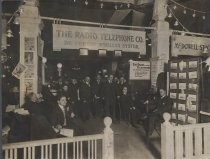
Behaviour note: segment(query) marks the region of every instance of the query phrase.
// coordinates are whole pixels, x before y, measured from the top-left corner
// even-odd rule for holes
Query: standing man
[[[85,121],[87,120],[92,116],[90,106],[91,104],[92,94],[90,82],[90,77],[88,76],[87,75],[81,84],[81,86],[79,88],[79,92],[80,108],[80,112],[82,120]]]
[[[110,74],[108,77],[107,81],[104,83],[103,90],[102,88],[104,102],[105,116],[109,116],[113,118],[111,119],[114,121],[116,121],[116,100],[117,94],[115,86],[113,82],[113,75]]]
[[[103,108],[101,96],[102,94],[102,85],[101,76],[99,74],[96,76],[96,80],[93,84],[93,98],[94,100],[93,107],[92,111],[93,109],[93,115],[96,117],[102,117],[103,115]]]

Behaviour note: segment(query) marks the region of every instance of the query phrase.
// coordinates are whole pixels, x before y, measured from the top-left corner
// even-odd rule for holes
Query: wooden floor
[[[145,133],[142,127],[138,128],[129,127],[128,125],[122,122],[116,124],[112,124],[112,128],[114,132],[114,147],[115,159],[161,159],[160,154],[160,138],[156,132],[154,132],[152,136],[151,136],[148,141],[146,137],[145,138]],[[103,125],[103,121],[100,119],[91,119],[85,123],[85,133],[88,134],[100,133],[102,132],[104,127]]]

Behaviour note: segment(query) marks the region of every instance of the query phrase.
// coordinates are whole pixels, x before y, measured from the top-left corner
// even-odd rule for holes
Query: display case
[[[194,124],[199,122],[200,100],[201,92],[200,94],[201,73],[202,67],[200,58],[180,58],[178,59],[170,60],[169,63],[169,95],[170,97],[173,101],[172,113],[172,117],[171,121],[177,125],[190,124]]]

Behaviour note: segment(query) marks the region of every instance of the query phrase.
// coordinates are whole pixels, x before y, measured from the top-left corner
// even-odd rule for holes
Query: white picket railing
[[[104,120],[105,127],[103,134],[88,135],[69,138],[68,137],[52,139],[22,142],[5,144],[2,146],[3,154],[3,159],[114,159],[114,151],[113,132],[110,127],[112,122],[111,118],[107,117]]]
[[[210,159],[210,123],[195,124],[187,125],[173,126],[169,121],[171,117],[171,115],[165,112],[163,116],[165,121],[161,126],[161,159]]]

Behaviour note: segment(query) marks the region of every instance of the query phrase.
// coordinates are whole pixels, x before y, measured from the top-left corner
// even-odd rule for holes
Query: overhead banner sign
[[[148,61],[132,61],[131,59],[130,64],[130,80],[150,80],[150,62]]]
[[[172,38],[172,43],[171,48],[172,52],[172,56],[185,55],[195,56],[199,56],[204,52],[204,48],[206,51],[206,48],[209,53],[210,51],[210,38],[197,37],[189,36],[173,35]]]
[[[145,32],[143,31],[124,30],[118,29],[103,28],[95,27],[75,26],[69,25],[53,24],[53,50],[55,51],[59,51],[62,49],[78,49],[85,48],[89,50],[96,50],[103,49],[108,51],[121,50],[125,52],[139,52],[143,55],[146,54]]]

